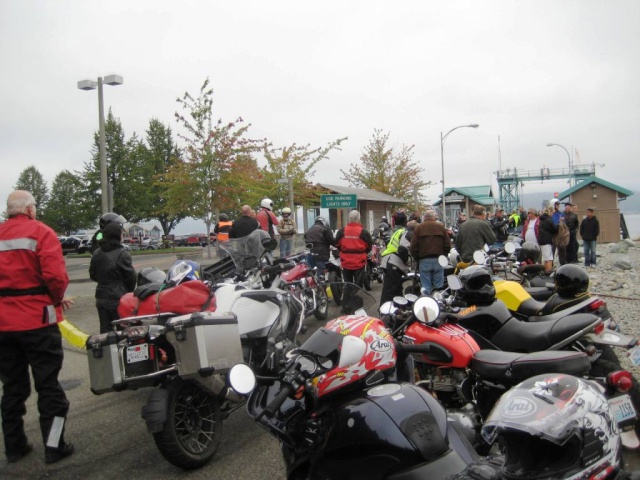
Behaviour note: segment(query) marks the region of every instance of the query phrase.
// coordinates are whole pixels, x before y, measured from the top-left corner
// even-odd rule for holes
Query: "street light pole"
[[[443,223],[447,226],[446,204],[445,195],[445,186],[444,153],[444,142],[448,135],[454,131],[460,128],[478,128],[480,124],[471,124],[465,125],[458,126],[450,130],[444,135],[441,130],[441,163],[442,175],[441,179],[442,187],[442,205]]]
[[[102,77],[98,77],[97,82],[92,80],[84,80],[77,83],[78,88],[82,90],[89,90],[98,89],[99,115],[99,151],[100,167],[102,211],[103,214],[113,210],[113,200],[107,176],[106,151],[106,139],[103,94],[103,83],[114,86],[123,84],[123,78],[118,75],[109,75],[104,77],[104,83]]]
[[[280,184],[288,184],[289,196],[289,206],[291,210],[294,219],[295,217],[294,203],[293,186],[293,177],[291,176],[287,176],[287,177],[279,179],[276,182]]]
[[[559,144],[553,143],[549,143],[545,146],[549,147],[553,146],[557,146],[561,148],[566,152],[568,157],[569,175],[569,185],[570,189],[573,186],[572,181],[573,180],[572,165],[571,157],[569,151],[563,146]]]

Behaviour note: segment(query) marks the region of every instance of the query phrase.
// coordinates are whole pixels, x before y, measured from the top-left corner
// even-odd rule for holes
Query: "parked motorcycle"
[[[381,254],[384,250],[384,248],[381,249],[377,242],[374,242],[371,250],[367,255],[367,261],[365,268],[364,288],[368,291],[372,291],[372,282],[375,281],[382,284],[384,280],[384,269],[380,268],[381,258]]]
[[[308,252],[304,252],[298,255],[287,257],[287,261],[294,264],[293,268],[287,270],[281,273],[278,281],[273,283],[274,287],[289,291],[301,302],[304,304],[307,315],[313,314],[317,320],[326,320],[328,313],[328,297],[316,267],[311,268],[307,260],[308,256]]]
[[[179,315],[169,312],[120,319],[113,322],[114,332],[88,337],[87,348],[92,392],[96,394],[155,386],[141,414],[161,454],[172,464],[185,469],[196,469],[206,464],[216,452],[222,436],[222,421],[244,401],[227,387],[227,375],[231,366],[244,361],[258,372],[271,370],[274,357],[293,347],[304,318],[304,307],[296,297],[278,289],[251,289],[232,284],[224,285],[206,284],[211,290],[214,310]],[[166,283],[159,288],[170,295],[173,271],[186,272],[179,265],[169,271]]]
[[[358,310],[355,315],[342,316],[318,330],[302,345],[283,358],[282,367],[270,376],[256,376],[244,365],[234,366],[228,378],[238,393],[248,394],[247,413],[280,442],[288,479],[391,479],[441,478],[458,473],[479,457],[453,422],[448,420],[444,409],[435,398],[419,387],[406,383],[390,383],[398,360],[393,339],[381,320]]]
[[[543,351],[531,353],[517,353],[492,349],[482,349],[472,332],[460,325],[450,315],[440,315],[440,307],[434,298],[407,296],[394,298],[394,302],[388,302],[381,306],[380,310],[395,339],[403,344],[402,350],[414,354],[416,383],[431,392],[445,405],[450,416],[454,416],[465,428],[469,439],[481,453],[486,453],[488,444],[481,442],[480,427],[501,395],[515,384],[537,374],[544,373],[560,373],[583,376],[589,374],[606,388],[607,396],[611,401],[621,427],[629,431],[625,438],[627,446],[635,448],[640,445],[633,429],[636,424],[636,414],[630,396],[626,394],[634,385],[631,373],[619,369],[605,369],[603,365],[592,365],[586,353],[573,351]]]

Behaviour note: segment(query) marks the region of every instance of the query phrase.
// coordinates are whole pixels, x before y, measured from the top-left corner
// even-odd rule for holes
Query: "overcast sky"
[[[214,117],[229,121],[241,116],[251,125],[250,136],[269,139],[277,146],[310,143],[314,148],[346,135],[342,149],[318,167],[314,181],[343,184],[338,171],[357,161],[376,128],[390,133],[395,146],[415,144],[415,158],[425,167],[425,180],[440,182],[440,134],[460,125],[479,123],[479,129],[458,129],[445,142],[445,177],[447,186],[494,185],[497,168],[539,169],[567,167],[567,154],[560,147],[545,147],[554,142],[580,154],[575,163],[596,163],[599,177],[634,191],[640,190],[640,4],[637,0],[436,1],[276,1],[60,0],[56,1],[0,0],[0,109],[0,201],[4,202],[23,169],[34,164],[50,183],[62,169],[79,170],[90,157],[93,133],[98,129],[98,93],[77,90],[77,81],[115,73],[124,76],[124,86],[104,87],[105,109],[111,108],[129,137],[135,132],[142,137],[151,117],[177,128],[174,119],[177,97],[188,91],[195,95],[207,76],[214,88]],[[563,190],[569,186],[559,180],[552,184],[526,183],[523,190]],[[440,185],[426,192],[432,200],[438,199]]]

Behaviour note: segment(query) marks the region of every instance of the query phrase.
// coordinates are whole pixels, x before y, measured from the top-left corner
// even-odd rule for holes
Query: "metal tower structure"
[[[516,209],[521,205],[520,201],[524,182],[567,179],[573,184],[596,174],[596,166],[594,162],[593,164],[572,165],[568,168],[557,168],[551,169],[544,166],[538,170],[529,170],[509,169],[497,171],[497,182],[500,190],[499,203],[501,207],[508,211]]]

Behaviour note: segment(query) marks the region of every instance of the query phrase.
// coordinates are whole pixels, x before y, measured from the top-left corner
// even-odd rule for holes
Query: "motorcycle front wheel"
[[[317,320],[325,320],[328,315],[328,298],[326,292],[322,286],[318,286],[315,290],[316,294],[316,308],[314,311],[314,315]]]
[[[222,417],[219,400],[212,396],[196,385],[185,381],[177,380],[166,387],[169,392],[167,418],[163,430],[154,434],[154,440],[158,449],[165,459],[175,466],[188,470],[200,468],[209,462],[219,446],[222,434]]]

